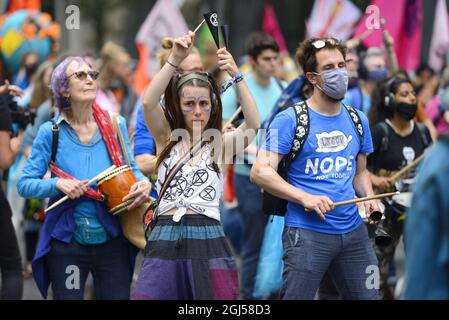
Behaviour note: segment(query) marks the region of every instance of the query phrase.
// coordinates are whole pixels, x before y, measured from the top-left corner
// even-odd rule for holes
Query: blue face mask
[[[337,68],[332,70],[319,73],[313,73],[319,76],[323,79],[324,84],[322,89],[318,84],[316,86],[325,94],[329,97],[335,100],[342,100],[347,91],[348,85],[348,73],[346,69],[342,68]]]
[[[388,70],[385,66],[385,68],[368,71],[368,79],[374,81],[383,80],[387,77],[388,73]]]

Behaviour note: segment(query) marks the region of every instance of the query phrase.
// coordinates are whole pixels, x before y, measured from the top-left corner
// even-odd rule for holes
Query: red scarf
[[[113,128],[111,120],[108,113],[100,107],[94,102],[92,106],[93,116],[96,122],[100,132],[106,145],[109,155],[113,163],[117,168],[124,165],[123,157],[115,134]],[[51,160],[50,166],[51,171],[58,177],[66,179],[76,179],[67,173],[57,167],[55,163]],[[100,192],[89,187],[84,195],[92,199],[97,200],[102,200],[103,198]]]

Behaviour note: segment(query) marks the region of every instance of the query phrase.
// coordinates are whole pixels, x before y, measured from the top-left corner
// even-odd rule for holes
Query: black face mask
[[[38,67],[39,66],[38,63],[35,63],[25,66],[25,71],[27,76],[29,77],[34,74]]]
[[[396,112],[404,119],[408,121],[414,118],[416,114],[417,110],[417,104],[401,103],[400,103],[396,105]]]

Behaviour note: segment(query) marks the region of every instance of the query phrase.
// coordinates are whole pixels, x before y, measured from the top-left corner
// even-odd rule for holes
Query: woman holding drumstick
[[[416,173],[414,167],[398,177],[393,172],[415,163],[432,141],[430,134],[425,125],[413,121],[417,108],[417,101],[411,81],[407,79],[397,77],[393,77],[381,83],[373,95],[373,106],[370,111],[370,120],[372,127],[373,142],[374,152],[367,158],[371,172],[370,177],[372,184],[379,192],[398,191],[402,192],[401,197],[411,194],[411,189]],[[387,281],[391,264],[393,260],[394,254],[402,234],[406,206],[398,206],[399,202],[395,204],[397,197],[384,199],[385,208],[385,219],[381,221],[378,227],[382,229],[392,237],[391,244],[384,246],[375,246],[380,266],[380,291],[383,298],[387,299],[392,297]]]
[[[143,96],[143,107],[146,123],[156,142],[158,153],[158,192],[160,199],[156,223],[147,241],[145,257],[133,297],[137,299],[236,299],[238,295],[238,278],[235,262],[220,222],[219,202],[223,188],[222,168],[218,165],[224,161],[231,161],[234,154],[243,151],[255,136],[259,126],[259,118],[256,104],[231,55],[224,47],[217,51],[219,67],[233,78],[236,89],[241,99],[241,103],[246,122],[234,131],[225,132],[222,137],[222,108],[219,90],[209,74],[197,72],[185,73],[181,75],[175,73],[179,66],[192,50],[195,34],[191,32],[174,40],[174,45],[166,63],[150,84]],[[161,186],[179,159],[184,157],[200,139],[209,140],[204,136],[211,131],[218,134],[212,143],[206,143],[175,175],[165,193],[161,192]],[[163,92],[165,97],[163,107],[159,102]],[[179,137],[175,132],[186,135]],[[227,158],[222,158],[222,150]]]
[[[124,136],[126,151],[121,150],[112,126],[110,115],[95,103],[98,73],[80,57],[69,57],[60,63],[53,72],[51,78],[51,90],[55,104],[61,113],[40,128],[18,185],[19,194],[24,197],[44,198],[51,197],[50,204],[66,195],[70,198],[47,213],[37,251],[33,261],[33,275],[42,295],[46,297],[49,283],[51,283],[55,299],[83,299],[85,282],[90,271],[93,275],[95,295],[99,299],[125,299],[129,298],[135,255],[134,249],[122,236],[117,218],[108,213],[101,194],[95,189],[88,186],[86,182],[112,166],[120,167],[124,165],[122,151],[127,153],[133,171],[138,181],[131,188],[129,193],[122,201],[130,201],[129,210],[139,206],[149,198],[150,184],[135,165],[130,149],[125,120],[119,116],[119,125]],[[52,177],[46,180],[42,178],[50,166]]]

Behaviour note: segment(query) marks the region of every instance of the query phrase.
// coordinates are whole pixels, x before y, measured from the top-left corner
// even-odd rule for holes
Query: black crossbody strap
[[[180,158],[177,162],[171,169],[166,176],[164,182],[162,183],[159,195],[158,196],[157,203],[158,205],[166,191],[170,186],[171,181],[175,178],[176,175],[185,164],[189,161],[194,158],[197,153],[210,142],[202,140],[200,142],[191,147],[191,149],[187,153],[180,157]]]
[[[52,119],[52,135],[53,133],[52,144],[51,159],[54,163],[55,161],[58,145],[59,137],[59,128],[54,119]]]

